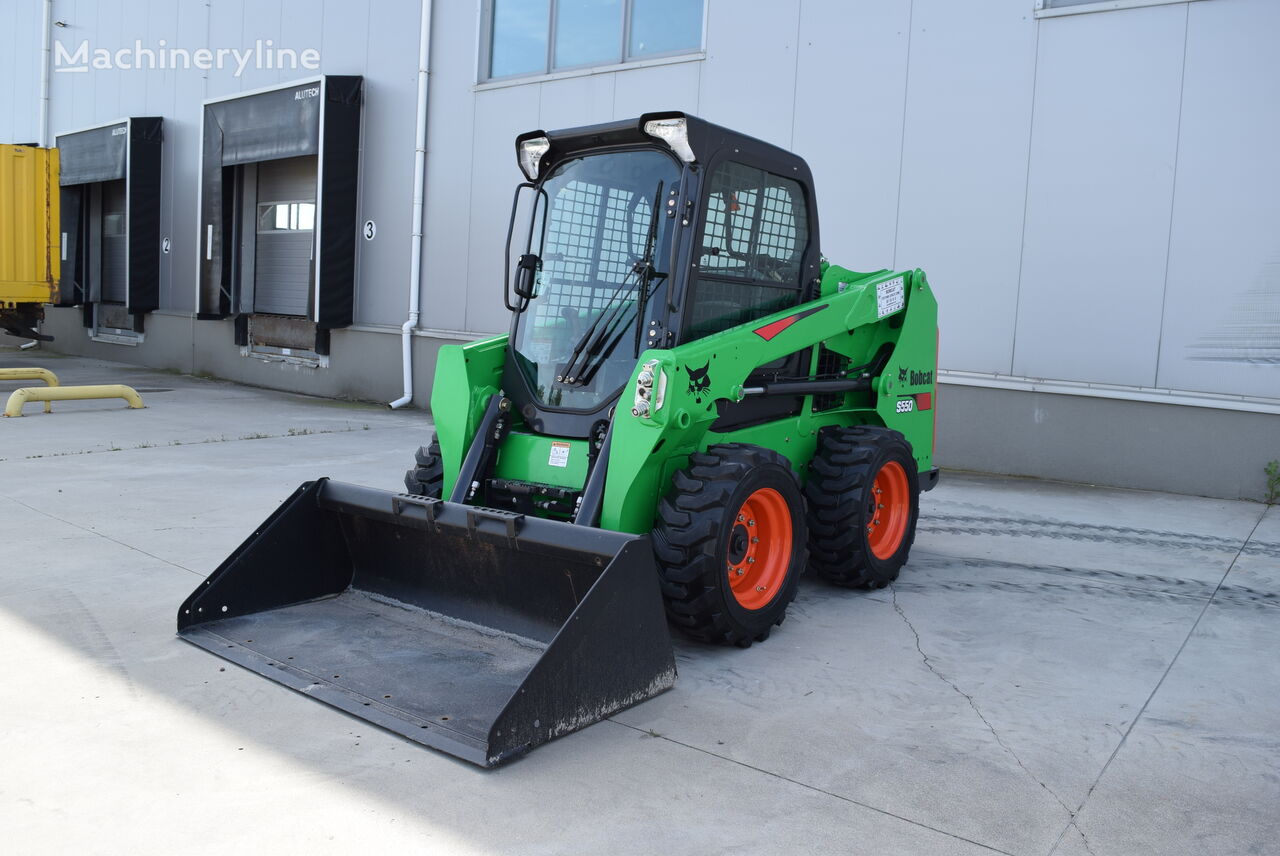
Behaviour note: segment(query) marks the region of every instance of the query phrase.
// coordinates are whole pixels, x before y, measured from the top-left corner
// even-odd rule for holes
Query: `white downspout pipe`
[[[423,233],[429,67],[431,32],[432,0],[422,0],[416,119],[416,136],[410,269],[408,287],[408,316],[402,327],[402,352],[403,396],[388,404],[393,410],[410,403],[413,396],[412,337],[420,317],[421,263]]]
[[[49,145],[48,120],[50,96],[50,81],[52,26],[52,0],[43,0],[43,18],[39,122],[39,146],[47,148]]]

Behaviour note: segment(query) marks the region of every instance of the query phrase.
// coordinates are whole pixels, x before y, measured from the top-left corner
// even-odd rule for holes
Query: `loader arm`
[[[875,376],[863,380],[874,404],[864,409],[839,408],[828,414],[812,413],[808,401],[798,417],[742,432],[741,440],[768,433],[771,447],[785,453],[799,472],[812,454],[817,430],[827,424],[879,424],[901,431],[913,445],[921,473],[931,468],[933,424],[932,398],[936,381],[936,302],[923,271],[858,274],[834,266],[825,270],[820,298],[672,349],[648,350],[637,360],[637,369],[618,404],[601,521],[602,527],[641,534],[651,527],[656,503],[672,470],[683,464],[680,457],[727,439],[710,430],[718,415],[717,402],[740,402],[749,395],[748,376],[759,367],[819,343],[859,364],[868,361],[887,344],[892,350]],[[633,393],[646,366],[655,378],[652,411],[646,416],[632,415]],[[917,396],[929,395],[930,408],[916,407]],[[902,405],[909,397],[912,409],[900,412]]]
[[[442,453],[444,495],[448,497],[457,478],[460,464],[477,432],[489,399],[500,390],[504,362],[507,356],[509,334],[501,334],[462,345],[448,345],[440,348],[435,382],[431,395],[431,410]]]

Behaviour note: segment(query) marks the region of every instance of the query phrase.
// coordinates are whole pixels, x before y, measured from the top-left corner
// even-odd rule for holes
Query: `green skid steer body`
[[[285,685],[414,740],[485,767],[496,765],[668,689],[676,678],[670,626],[702,641],[747,647],[781,624],[805,567],[829,582],[852,588],[879,588],[896,579],[913,543],[921,493],[937,483],[933,455],[937,373],[937,303],[922,270],[855,272],[822,259],[812,176],[802,158],[684,113],[651,113],[634,120],[517,137],[517,160],[526,177],[513,200],[503,296],[512,317],[509,333],[441,349],[430,400],[437,436],[418,452],[401,493],[318,479],[300,486],[179,608],[181,637]]]

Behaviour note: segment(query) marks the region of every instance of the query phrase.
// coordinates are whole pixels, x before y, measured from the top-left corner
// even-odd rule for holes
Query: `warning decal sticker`
[[[551,466],[564,468],[568,466],[569,456],[571,448],[571,443],[560,441],[552,441],[548,463]]]

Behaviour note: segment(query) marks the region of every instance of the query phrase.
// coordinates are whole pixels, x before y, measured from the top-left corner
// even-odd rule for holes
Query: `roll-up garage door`
[[[315,155],[261,162],[257,170],[256,243],[254,266],[254,312],[298,316],[307,316],[314,280],[314,237],[316,206],[317,162]]]
[[[122,180],[105,181],[101,185],[101,298],[104,303],[125,304],[127,296],[127,270],[128,238],[126,226],[126,182]]]

